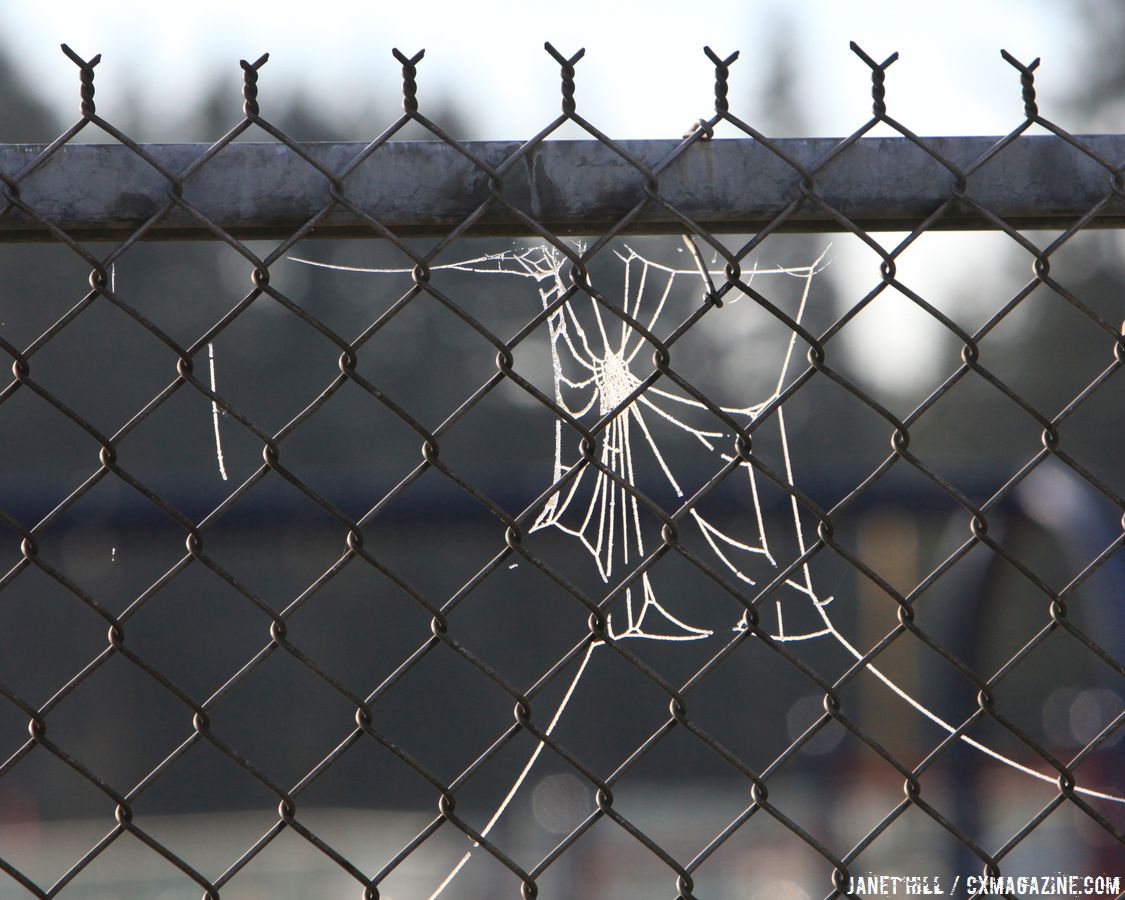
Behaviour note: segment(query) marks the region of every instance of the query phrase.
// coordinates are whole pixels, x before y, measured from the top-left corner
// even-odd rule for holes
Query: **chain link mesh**
[[[715,70],[715,112],[692,126],[668,158],[649,166],[578,113],[576,78],[582,51],[568,57],[545,45],[561,73],[561,114],[500,164],[490,164],[421,113],[416,76],[423,54],[393,53],[402,68],[403,114],[341,169],[331,169],[262,114],[257,80],[267,57],[243,63],[243,119],[184,169],[174,172],[95,110],[94,72],[101,56],[87,60],[63,46],[80,76],[81,118],[17,172],[3,173],[2,216],[37,223],[89,273],[89,292],[28,343],[0,335],[14,377],[0,390],[0,419],[20,402],[71,424],[91,440],[84,470],[44,515],[17,515],[15,493],[38,477],[31,471],[8,472],[0,523],[20,552],[0,578],[0,607],[20,590],[60,589],[70,601],[53,625],[63,633],[81,606],[99,618],[105,639],[97,653],[58,677],[43,699],[0,682],[6,720],[24,722],[28,733],[0,765],[0,785],[16,784],[48,756],[97,793],[112,815],[98,838],[48,877],[25,871],[17,846],[0,854],[7,896],[51,897],[82,884],[83,872],[132,838],[195,884],[204,897],[234,896],[242,872],[294,834],[347,875],[359,896],[378,898],[399,868],[439,836],[457,835],[512,874],[505,896],[537,897],[552,867],[582,851],[584,835],[610,823],[660,864],[664,881],[648,896],[713,897],[700,883],[710,861],[763,818],[813,853],[819,880],[807,889],[851,897],[851,879],[869,871],[864,854],[909,820],[924,815],[986,876],[1005,873],[1005,860],[1061,807],[1076,811],[1117,849],[1123,841],[1119,808],[1081,793],[1079,786],[1112,790],[1084,773],[1083,762],[1115,745],[1125,714],[1120,709],[1070,757],[1061,755],[997,703],[1006,679],[1024,660],[1055,659],[1044,649],[1062,635],[1121,686],[1120,633],[1094,633],[1072,615],[1072,597],[1109,565],[1120,565],[1125,537],[1120,472],[1098,472],[1068,449],[1067,424],[1119,382],[1125,353],[1121,324],[1085,301],[1051,274],[1056,253],[1122,197],[1123,167],[1039,114],[1034,70],[1007,54],[1022,88],[1023,120],[971,165],[954,164],[890,114],[884,82],[897,54],[879,62],[852,45],[871,75],[872,116],[813,166],[803,165],[730,110],[727,79],[738,56],[705,51]],[[489,198],[427,250],[399,235],[348,196],[347,178],[411,123],[462,155],[491,184]],[[20,197],[23,188],[89,129],[96,129],[140,157],[167,181],[167,202],[122,241],[105,248],[80,241]],[[184,196],[191,179],[251,128],[265,133],[322,176],[329,186],[322,209],[265,254],[211,220]],[[411,286],[352,339],[279,289],[270,272],[339,207],[364,220],[372,237],[393,246],[413,271]],[[200,372],[210,350],[258,300],[272,301],[333,347],[338,369],[280,429],[266,426]],[[173,213],[187,213],[248,266],[252,288],[208,327],[183,339],[127,298],[141,288],[115,285],[114,268]],[[566,122],[622,158],[641,178],[631,210],[585,245],[577,246],[537,221],[505,195],[505,177]],[[661,177],[722,126],[768,149],[795,172],[800,186],[764,227],[733,249],[661,196]],[[675,385],[733,437],[726,462],[677,505],[646,494],[605,462],[599,450],[616,418],[658,386]],[[506,340],[473,307],[439,288],[433,270],[487,213],[500,209],[564,259],[565,289]],[[748,423],[732,415],[687,376],[675,348],[719,307],[735,298],[751,302],[795,335],[805,355],[804,369]],[[557,311],[580,300],[639,337],[652,357],[652,369],[592,423],[575,417],[519,369],[518,360]],[[365,347],[420,299],[437,304],[488,346],[495,369],[436,421],[414,413],[361,371]],[[976,328],[967,328],[898,278],[901,256],[952,211],[968,209],[1027,253],[1035,275]],[[45,536],[75,516],[89,497],[115,483],[142,497],[160,529],[173,523],[187,547],[119,608],[82,583],[44,546]],[[359,514],[310,482],[288,452],[293,436],[344,390],[357,391],[410,431],[421,454],[401,459],[405,475]],[[227,849],[222,868],[204,868],[147,824],[139,806],[202,744],[257,783],[276,813],[256,839]],[[598,471],[654,517],[661,539],[613,585],[591,592],[528,538],[548,499],[575,484],[585,470]],[[746,625],[692,671],[676,676],[613,633],[609,610],[668,558],[680,561],[739,605]],[[876,254],[877,282],[827,328],[812,330],[752,283],[752,256],[812,208]],[[174,370],[113,431],[50,388],[49,354],[93,309],[110,306],[174,356]],[[591,273],[597,260],[655,206],[721,261],[724,271],[681,325],[664,334],[607,295]],[[894,604],[898,622],[832,677],[763,625],[763,612],[804,566],[833,556]],[[817,534],[762,584],[737,583],[689,546],[681,530],[707,499],[745,465],[798,504]],[[203,516],[191,515],[130,463],[137,440],[186,394],[199,398],[261,447],[261,464]],[[1006,150],[1033,125],[1048,131],[1105,170],[1105,195],[1042,247],[974,197],[972,175],[1003,163]],[[891,289],[904,295],[960,347],[961,363],[906,415],[900,415],[833,360],[841,331]],[[341,552],[279,608],[221,562],[224,518],[253,503],[260,483],[279,478],[321,512]],[[818,193],[818,179],[879,125],[904,138],[953,176],[949,195],[888,248]],[[813,385],[829,382],[869,416],[886,451],[831,504],[821,503],[755,450],[760,434]],[[413,651],[396,661],[385,677],[359,688],[293,628],[295,616],[346,573],[364,567],[380,574],[419,615]],[[904,641],[927,647],[926,664],[954,670],[976,696],[974,708],[912,762],[884,743],[847,698],[848,688]],[[561,423],[565,440],[579,447],[580,461],[521,501],[517,512],[477,477],[466,475],[446,451],[456,426],[468,417],[485,434],[489,397],[514,388],[524,404]],[[693,696],[755,643],[823,702],[823,711],[769,759],[752,763],[694,711]],[[461,802],[479,775],[529,741],[592,794],[592,808],[545,853],[531,859],[511,834],[495,836]],[[686,853],[651,836],[617,800],[622,784],[675,734],[724,763],[746,795],[724,827],[704,833],[684,822]],[[611,767],[589,761],[585,747],[556,737],[548,726],[550,698],[594,645],[610,649],[619,665],[660,694],[667,715]],[[914,435],[969,381],[986,383],[1041,434],[1041,445],[981,498],[956,483],[915,447]],[[389,562],[373,532],[388,509],[411,502],[413,485],[437,477],[489,514],[472,525],[485,550],[472,576],[439,597],[418,588]],[[258,644],[227,667],[212,690],[186,686],[179,663],[151,657],[132,640],[132,623],[172,585],[201,569],[230,590],[231,612]],[[355,789],[366,776],[355,760],[359,747],[375,747],[417,778],[411,790],[433,813],[412,837],[378,859],[353,852],[304,816],[302,796],[330,771],[345,770]],[[1047,462],[1061,465],[1111,505],[1117,520],[1061,584],[1039,574],[1039,563],[1013,552],[995,523],[1024,483]],[[850,513],[871,501],[904,466],[956,509],[965,535],[928,575],[905,586],[880,573],[880,563],[839,534]],[[1097,374],[1057,404],[1045,408],[992,368],[980,344],[1040,287],[1047,288],[1086,323],[1085,357],[1097,360]],[[926,789],[926,772],[953,764],[963,737],[986,725],[1056,783],[1049,796],[1017,830],[983,836]],[[490,576],[528,566],[565,594],[575,640],[568,650],[526,682],[509,678],[504,649],[466,636],[464,613]],[[1016,652],[985,670],[951,645],[923,601],[940,581],[977,563],[982,552],[1020,574],[1038,625]],[[779,775],[828,727],[843,728],[904,791],[849,845],[827,838],[813,807],[848,803],[842,787],[810,805],[775,798]],[[141,733],[150,714],[177,723],[182,737],[137,779],[111,777],[52,724],[67,706],[86,705],[102,671],[123,665],[162,696],[128,711]],[[326,687],[340,716],[336,732],[308,733],[287,718],[285,696],[262,700],[263,717],[276,714],[282,740],[313,747],[314,759],[290,779],[224,734],[215,713],[231,694],[246,689],[280,656]],[[403,717],[434,703],[450,685],[415,677],[432,654],[448,651],[460,660],[461,679],[483,682],[480,717],[491,724],[504,706],[514,712],[479,752],[453,732],[443,737],[464,759],[454,770],[409,751],[398,737]],[[185,636],[178,653],[205,658],[212,649]],[[727,683],[727,689],[763,701],[764,685]],[[112,749],[132,739],[111,727],[102,737]],[[1120,610],[1122,595],[1108,590],[1095,601]],[[674,793],[660,807],[665,817],[678,816]],[[6,443],[32,439],[4,425]],[[442,567],[441,551],[429,546],[429,566]],[[420,366],[440,366],[439,358],[423,350]],[[1118,464],[1122,453],[1119,406],[1115,432]],[[33,668],[41,646],[21,663]]]

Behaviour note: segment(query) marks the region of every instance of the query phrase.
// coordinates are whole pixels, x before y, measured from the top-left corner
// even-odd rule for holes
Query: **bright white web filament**
[[[613,415],[601,431],[598,461],[615,477],[588,465],[546,501],[531,530],[554,528],[574,538],[590,556],[602,581],[608,584],[617,570],[635,565],[646,556],[640,505],[633,491],[639,479],[661,482],[679,498],[685,495],[655,424],[688,435],[703,453],[731,463],[731,435],[702,403],[659,380],[626,404],[642,382],[633,365],[648,344],[636,330],[603,309],[592,297],[576,294],[547,317],[555,402],[577,420],[595,421]],[[684,270],[649,260],[628,246],[616,254],[624,269],[621,309],[647,329],[656,333],[677,279],[726,281],[724,270],[707,271],[693,242],[685,238],[698,267]],[[624,624],[609,615],[609,632],[613,640],[695,641],[712,637],[714,630],[686,622],[661,603],[648,572],[625,591]],[[484,255],[432,268],[489,276],[504,275],[534,280],[544,310],[565,294],[564,255],[551,246],[539,246]],[[745,584],[756,584],[743,560],[779,568],[770,544],[753,467],[742,463],[757,534],[749,539],[735,538],[693,508],[688,514],[720,567]],[[787,630],[780,599],[776,601],[771,638],[785,643],[830,638],[858,661],[865,655],[840,632],[828,611],[833,597],[821,597],[815,589],[807,563],[783,582],[786,602],[807,602],[821,625],[801,632]],[[745,282],[761,278],[797,278],[801,290],[794,321],[802,322],[814,278],[824,267],[827,250],[806,267],[754,267],[744,275]],[[797,335],[790,332],[776,379],[766,395],[744,406],[721,407],[728,416],[750,423],[789,385]],[[869,662],[864,667],[907,705],[950,735],[957,730]],[[544,745],[538,744],[480,833],[486,838],[512,802],[538,760]],[[1037,771],[963,734],[959,740],[992,759],[1041,782],[1056,784],[1057,776]],[[601,642],[592,642],[545,730],[552,735]],[[556,482],[581,461],[564,452],[562,422],[556,418],[552,478]],[[775,409],[787,485],[797,486],[783,407]],[[809,549],[797,501],[790,493],[791,537],[799,555]],[[302,263],[342,271],[382,275],[411,273],[412,269],[341,266],[297,258]],[[434,900],[454,881],[473,855],[474,843],[429,897]],[[1124,797],[1080,787],[1074,790],[1087,796],[1125,804]],[[727,307],[742,295],[731,291]],[[745,618],[734,629],[746,630]]]
[[[221,440],[220,423],[220,410],[217,402],[213,398],[211,406],[217,464],[222,480],[227,481],[228,477],[226,469]],[[217,386],[215,362],[213,343],[209,342],[207,346],[209,367],[210,387],[213,394],[217,393]]]

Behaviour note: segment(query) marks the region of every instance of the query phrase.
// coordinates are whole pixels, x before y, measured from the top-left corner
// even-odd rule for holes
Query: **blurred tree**
[[[50,142],[62,128],[33,89],[24,83],[3,45],[0,45],[0,121],[0,141],[7,143],[33,143]]]
[[[810,134],[807,105],[800,91],[800,71],[794,63],[795,53],[793,35],[800,33],[786,15],[780,14],[769,24],[770,38],[766,43],[769,48],[766,78],[749,94],[758,98],[757,113],[761,122],[761,129],[771,137],[804,137]]]
[[[1082,68],[1075,75],[1074,84],[1070,91],[1067,122],[1068,127],[1111,132],[1121,131],[1125,115],[1125,59],[1120,51],[1122,39],[1125,35],[1125,5],[1084,0],[1080,5],[1081,13],[1075,17],[1075,22],[1081,22]]]

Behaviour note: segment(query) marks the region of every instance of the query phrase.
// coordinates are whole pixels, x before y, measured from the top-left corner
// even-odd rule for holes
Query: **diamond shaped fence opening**
[[[0,145],[1,349],[13,375],[0,391],[0,865],[4,896],[803,897],[962,889],[1021,896],[1030,884],[1112,897],[1121,893],[1125,480],[1125,305],[1112,263],[1122,222],[1125,135],[1072,136],[1038,112],[1032,65],[1005,55],[1021,81],[1023,111],[1003,138],[919,138],[887,110],[887,67],[852,46],[872,77],[873,116],[845,139],[770,140],[730,110],[727,58],[715,55],[715,112],[674,141],[615,141],[577,112],[577,63],[546,45],[561,73],[562,113],[527,142],[460,143],[420,111],[417,55],[401,55],[404,114],[368,144],[298,144],[272,123],[257,94],[264,57],[243,65],[244,118],[214,145],[138,145],[95,109],[93,60],[63,48],[81,75],[81,118],[50,145]],[[562,125],[582,129],[586,141],[550,141]],[[430,140],[393,140],[408,125]]]

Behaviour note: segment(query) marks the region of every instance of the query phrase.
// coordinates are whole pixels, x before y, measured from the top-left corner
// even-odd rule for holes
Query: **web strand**
[[[717,449],[731,434],[692,422],[688,415],[712,415],[704,403],[656,383],[625,405],[642,380],[631,369],[647,341],[622,319],[619,328],[609,328],[599,302],[589,295],[589,323],[584,325],[574,298],[551,312],[546,322],[555,403],[576,419],[614,414],[605,427],[598,461],[619,480],[588,466],[546,501],[531,530],[554,528],[578,541],[591,557],[602,582],[609,584],[616,570],[646,556],[639,502],[628,488],[637,488],[639,476],[655,477],[681,499],[685,492],[652,425],[658,423],[694,438],[703,450],[730,464],[734,457]],[[623,252],[614,251],[623,268],[622,311],[650,332],[656,332],[677,278],[696,278],[714,296],[716,279],[726,279],[726,271],[708,268],[692,238],[683,238],[695,267],[678,268],[648,259],[626,244]],[[693,641],[711,638],[716,631],[691,623],[662,604],[648,572],[624,592],[625,627],[618,628],[612,613],[608,616],[610,640]],[[547,309],[566,292],[562,271],[567,258],[553,247],[541,245],[476,257],[430,268],[483,276],[505,275],[535,280],[542,308]],[[780,567],[771,548],[755,471],[748,463],[739,463],[747,479],[757,535],[751,542],[729,534],[693,507],[688,514],[720,566],[746,585],[757,583],[736,556]],[[820,625],[802,630],[787,630],[780,600],[776,601],[772,640],[786,644],[830,638],[859,662],[866,656],[839,630],[828,609],[835,598],[818,596],[808,562],[780,586],[810,605]],[[810,265],[766,268],[755,263],[742,280],[787,277],[801,280],[794,321],[800,323],[806,314],[813,280],[827,265],[828,246]],[[770,393],[747,405],[719,407],[726,414],[752,421],[781,395],[789,382],[798,334],[791,330]],[[905,704],[949,735],[958,730],[868,660],[863,667]],[[536,764],[545,745],[539,741],[480,834],[485,838],[507,811]],[[1038,771],[962,733],[958,739],[990,759],[1036,780],[1056,784],[1058,777]],[[601,642],[591,643],[544,733],[553,734]],[[797,482],[783,406],[774,411],[787,486],[795,489]],[[564,454],[562,420],[555,418],[552,478],[556,482],[579,461]],[[791,537],[800,558],[809,549],[795,493],[789,492]],[[302,263],[340,271],[381,275],[410,274],[413,269],[343,266],[295,258]],[[436,900],[457,877],[479,845],[473,844],[429,898]],[[1073,789],[1084,796],[1124,804],[1125,797],[1082,787]],[[728,305],[744,296],[732,290]],[[746,631],[744,616],[733,629]],[[652,300],[651,285],[662,280]]]

